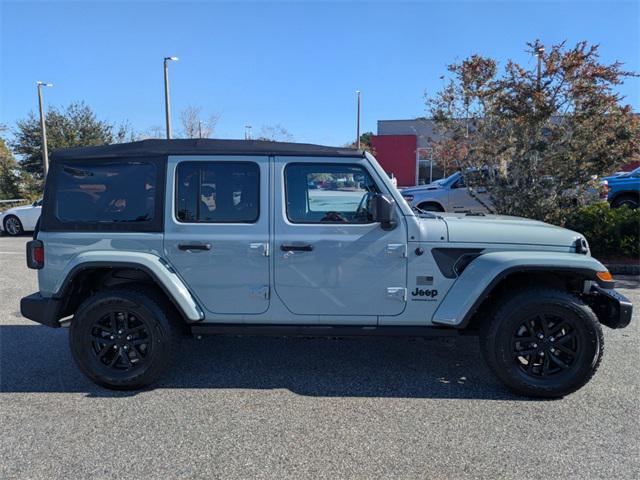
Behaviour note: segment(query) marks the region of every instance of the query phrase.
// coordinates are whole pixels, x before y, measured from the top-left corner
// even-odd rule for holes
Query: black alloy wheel
[[[499,305],[487,318],[481,329],[480,344],[483,355],[496,376],[508,387],[519,394],[535,397],[558,398],[574,392],[586,384],[595,373],[601,361],[604,344],[602,329],[593,311],[581,298],[564,290],[528,288],[517,291],[509,296],[496,299]]]
[[[571,320],[561,318],[552,314],[541,313],[525,320],[517,327],[512,339],[512,351],[514,359],[519,369],[524,375],[536,378],[553,376],[564,372],[574,364],[578,355],[580,346],[579,339]]]
[[[120,311],[114,310],[94,320],[94,324],[90,332],[92,348],[92,352],[96,359],[108,368],[121,371],[125,371],[143,367],[146,360],[150,357],[153,346],[151,339],[150,330],[145,319],[127,310]]]
[[[180,320],[174,316],[174,311],[166,298],[152,288],[132,286],[128,288],[116,288],[103,290],[91,296],[82,303],[71,321],[70,336],[70,345],[73,356],[81,371],[94,382],[107,388],[127,390],[136,389],[149,385],[159,378],[168,366],[182,334]]]

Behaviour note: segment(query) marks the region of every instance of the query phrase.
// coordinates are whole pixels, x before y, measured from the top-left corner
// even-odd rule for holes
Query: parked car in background
[[[613,209],[626,205],[635,210],[640,204],[640,166],[633,171],[614,175],[603,179],[605,183],[605,188],[607,192],[607,199]]]
[[[401,194],[410,205],[424,211],[451,212],[475,212],[490,213],[486,206],[492,206],[488,193],[485,188],[481,187],[472,195],[467,188],[461,172],[457,172],[444,179],[437,180],[429,184],[401,189]]]
[[[41,213],[42,199],[39,199],[31,205],[22,206],[11,208],[0,214],[0,230],[11,236],[16,236],[28,231],[34,231]]]
[[[401,189],[401,194],[410,205],[424,211],[451,212],[493,213],[488,210],[494,208],[490,196],[485,187],[477,187],[472,194],[466,186],[465,181],[460,172],[456,172],[448,177],[437,180],[429,184]],[[606,198],[606,182],[602,181],[599,188],[588,186],[584,188],[577,187],[566,189],[561,192],[562,198],[572,204],[589,204]],[[539,181],[552,192],[554,180],[553,176],[542,176]],[[594,176],[592,180],[598,180]]]

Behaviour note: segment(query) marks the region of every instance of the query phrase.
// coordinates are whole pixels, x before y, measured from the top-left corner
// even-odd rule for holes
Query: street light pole
[[[542,60],[544,52],[545,51],[544,46],[537,42],[535,48],[535,54],[537,58],[537,90],[540,91],[541,85],[541,79],[542,69],[541,71],[542,64]]]
[[[48,152],[46,136],[46,129],[44,111],[43,107],[42,86],[53,87],[53,84],[37,81],[37,85],[39,105],[42,149],[43,165],[44,178],[46,178],[49,163],[48,158]]]
[[[174,56],[164,57],[164,77],[165,99],[166,128],[166,135],[167,139],[172,139],[171,126],[170,101],[169,87],[168,66],[168,61],[177,61],[178,57]]]
[[[360,141],[360,121],[361,99],[361,93],[358,89],[356,92],[357,100],[357,149],[359,150],[361,146]]]

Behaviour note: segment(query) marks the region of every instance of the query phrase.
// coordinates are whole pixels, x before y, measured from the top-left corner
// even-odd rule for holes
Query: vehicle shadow
[[[185,338],[172,367],[162,380],[155,385],[154,389],[286,389],[296,394],[308,396],[333,397],[463,398],[527,400],[510,392],[495,379],[481,359],[477,339],[469,337],[442,340],[417,338],[378,338],[370,337],[346,338],[240,337],[205,337],[201,340]],[[68,392],[85,393],[90,397],[128,397],[138,392],[115,392],[97,386],[83,376],[73,362],[68,345],[68,328],[54,329],[37,325],[0,325],[0,392]]]

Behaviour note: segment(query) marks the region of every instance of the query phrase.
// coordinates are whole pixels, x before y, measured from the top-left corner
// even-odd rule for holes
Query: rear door
[[[340,159],[276,157],[275,168],[276,195],[274,213],[274,281],[277,295],[291,312],[299,315],[370,316],[368,323],[376,324],[378,315],[398,315],[404,310],[406,303],[407,247],[407,231],[404,219],[398,210],[398,224],[394,230],[384,231],[380,224],[372,221],[366,199],[377,192],[388,193],[384,184],[363,158]]]
[[[268,310],[270,293],[269,278],[269,157],[210,157],[170,157],[168,162],[167,205],[165,212],[165,231],[164,248],[166,257],[207,311],[216,314],[258,314]],[[227,322],[235,320],[227,318]]]

